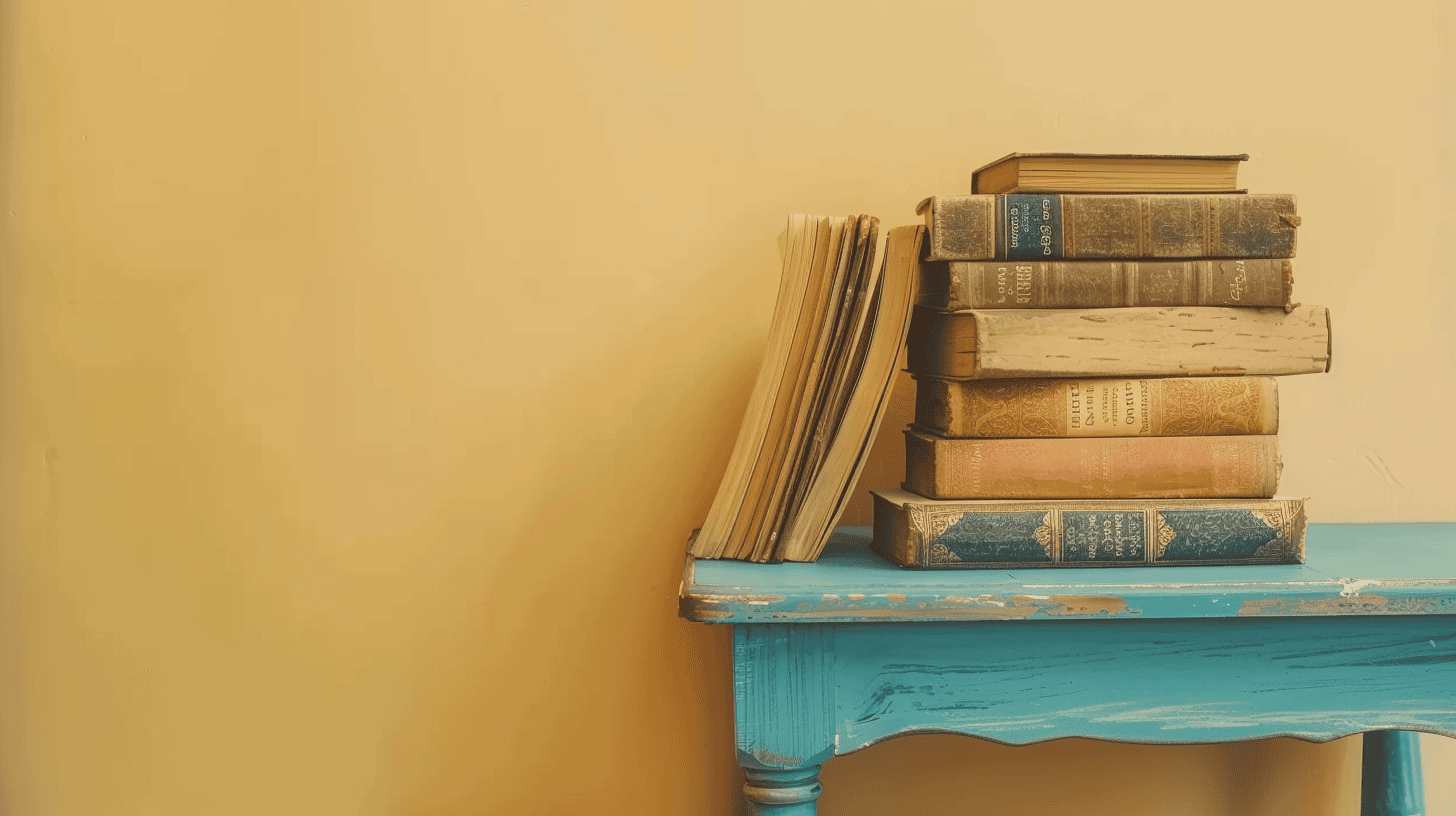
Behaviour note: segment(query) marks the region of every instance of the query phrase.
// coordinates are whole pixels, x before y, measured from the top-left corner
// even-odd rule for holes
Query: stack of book
[[[921,266],[921,285],[908,340],[908,366],[916,381],[915,423],[906,432],[905,489],[875,491],[874,550],[906,567],[955,568],[1301,563],[1304,555],[1304,499],[1275,497],[1280,469],[1276,376],[1327,371],[1331,360],[1328,310],[1291,302],[1297,214],[1291,195],[1246,194],[1234,188],[1237,163],[1247,157],[1054,156],[1011,156],[977,172],[972,195],[929,198],[919,206],[928,230]]]

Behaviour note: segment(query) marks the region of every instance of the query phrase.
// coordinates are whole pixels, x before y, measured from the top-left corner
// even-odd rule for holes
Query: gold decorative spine
[[[1286,497],[1259,499],[934,500],[897,489],[874,490],[875,524],[871,548],[889,560],[906,567],[934,569],[1131,566],[1191,564],[1291,564],[1304,563],[1306,522],[1305,499]],[[1089,524],[1098,532],[1087,536]]]
[[[1278,432],[1278,401],[1276,380],[1266,377],[1099,379],[1040,378],[993,380],[955,380],[916,376],[916,426],[948,438],[1016,438],[1122,436],[1207,436],[1273,434]]]

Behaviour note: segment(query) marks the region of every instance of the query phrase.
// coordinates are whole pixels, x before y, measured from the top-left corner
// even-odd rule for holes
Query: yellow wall
[[[0,262],[0,810],[18,816],[189,816],[231,814],[731,813],[738,780],[732,758],[726,633],[674,618],[682,540],[707,512],[762,351],[779,269],[775,240],[787,212],[870,212],[901,225],[922,195],[966,191],[972,168],[1009,151],[1249,152],[1248,187],[1301,196],[1299,297],[1334,310],[1336,373],[1285,381],[1285,491],[1310,497],[1318,520],[1456,519],[1447,467],[1455,445],[1451,268],[1456,25],[1443,0],[1213,4],[932,2],[197,0],[13,0],[4,4],[4,252]],[[825,813],[940,813],[985,800],[1031,813],[1353,813],[1358,747],[1351,742],[1167,748],[1063,742],[1022,749],[925,736],[877,746],[826,767]],[[1453,742],[1429,739],[1432,813],[1456,814]],[[900,806],[886,804],[903,777],[920,785]]]

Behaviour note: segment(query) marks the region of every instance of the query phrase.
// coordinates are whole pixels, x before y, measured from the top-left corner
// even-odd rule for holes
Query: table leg
[[[834,755],[833,627],[793,624],[734,626],[734,662],[735,718],[738,762],[745,769],[746,781],[743,790],[754,814],[781,816],[814,816],[821,789],[818,777],[822,763]]]
[[[817,812],[816,801],[822,790],[818,780],[820,767],[816,765],[808,768],[789,770],[769,770],[745,768],[746,780],[743,790],[754,816],[814,816]]]
[[[1362,789],[1361,816],[1421,816],[1425,813],[1423,783],[1420,763],[1419,734],[1414,732],[1384,730],[1367,732],[1363,736]]]

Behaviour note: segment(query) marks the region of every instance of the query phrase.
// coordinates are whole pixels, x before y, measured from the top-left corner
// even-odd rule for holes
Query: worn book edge
[[[1305,498],[1229,499],[981,500],[933,500],[902,490],[871,491],[876,505],[871,550],[902,567],[924,569],[994,569],[1281,564],[1304,563]]]

